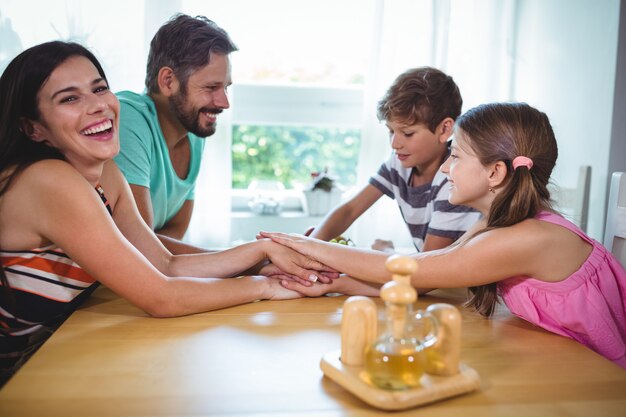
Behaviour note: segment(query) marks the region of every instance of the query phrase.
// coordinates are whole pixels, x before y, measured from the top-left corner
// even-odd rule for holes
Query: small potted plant
[[[328,174],[328,170],[326,167],[323,171],[311,172],[311,182],[304,191],[306,202],[307,212],[309,216],[323,216],[334,207],[339,204],[341,197],[341,191],[337,184],[336,180]]]

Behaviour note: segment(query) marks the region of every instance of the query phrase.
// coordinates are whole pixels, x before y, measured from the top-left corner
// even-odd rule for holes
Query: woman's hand
[[[282,285],[282,282],[286,282],[286,280],[277,279],[264,276],[252,276],[251,279],[260,281],[264,285],[263,298],[265,300],[284,300],[302,298],[304,295],[296,291],[290,289]]]
[[[293,280],[298,282],[305,286],[309,286],[312,285],[313,280],[306,280],[295,275],[289,274],[284,271],[274,264],[269,262],[257,271],[258,274],[278,280]]]
[[[290,290],[295,291],[304,296],[311,297],[318,297],[328,293],[341,293],[347,295],[359,295],[377,297],[380,292],[380,285],[366,282],[345,275],[341,275],[339,279],[334,280],[327,284],[317,282],[312,285],[303,285],[298,282],[287,280],[281,280],[281,285]]]

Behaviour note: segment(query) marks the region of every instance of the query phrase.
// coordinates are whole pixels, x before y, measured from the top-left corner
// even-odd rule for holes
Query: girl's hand
[[[289,274],[282,270],[274,264],[268,262],[268,264],[259,269],[257,273],[261,275],[278,279],[284,279],[296,281],[305,286],[310,286],[314,282],[311,280],[305,280],[297,276]],[[338,272],[321,271],[317,271],[316,275],[320,282],[327,283],[334,279],[340,277]]]
[[[317,239],[308,237],[303,235],[295,234],[287,234],[279,232],[269,232],[261,231],[257,237],[258,238],[268,238],[275,242],[292,249],[304,255],[314,258],[315,251],[317,246],[327,244],[331,244]]]
[[[336,271],[304,255],[286,247],[268,240],[265,243],[265,253],[268,258],[276,268],[265,266],[261,270],[265,274],[269,274],[269,276],[293,279],[305,286],[317,281],[328,283],[339,275]]]

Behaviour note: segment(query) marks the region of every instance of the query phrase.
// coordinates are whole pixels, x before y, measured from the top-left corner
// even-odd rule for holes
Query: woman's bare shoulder
[[[80,178],[84,178],[71,164],[63,160],[51,159],[47,159],[32,163],[21,172],[16,179],[30,183],[48,184],[60,182],[61,179]]]
[[[46,190],[55,191],[79,182],[86,182],[85,178],[67,162],[60,160],[48,159],[35,162],[29,165],[16,175],[12,180],[3,197],[9,198],[16,195],[26,196],[36,194]],[[5,172],[5,176],[14,174],[14,168]]]
[[[86,180],[70,165],[66,162],[58,160],[43,160],[31,164],[15,176],[7,190],[0,198],[0,246],[6,248],[20,249],[38,247],[44,244],[47,240],[40,231],[39,223],[47,221],[52,200],[66,198],[68,189],[77,189],[71,184],[86,184]]]

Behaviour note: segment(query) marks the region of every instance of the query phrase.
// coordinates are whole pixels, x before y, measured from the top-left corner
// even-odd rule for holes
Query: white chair
[[[552,198],[555,203],[555,208],[571,221],[579,227],[585,232],[587,231],[589,204],[589,199],[591,175],[591,166],[581,166],[579,170],[579,174],[576,188],[568,188],[555,185],[551,183],[548,186]]]
[[[614,172],[611,179],[607,211],[606,225],[604,236],[604,246],[614,254],[618,258],[622,265],[626,267],[626,173],[622,172]]]

